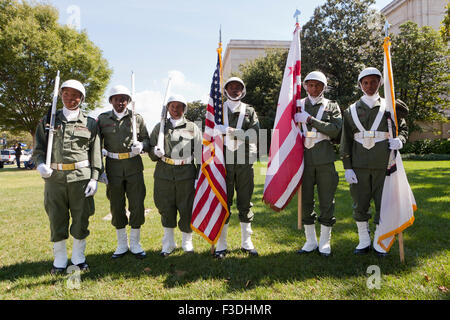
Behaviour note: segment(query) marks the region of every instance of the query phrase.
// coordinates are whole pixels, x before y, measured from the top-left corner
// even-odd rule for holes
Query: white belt
[[[305,142],[304,144],[307,149],[314,147],[314,145],[324,140],[330,140],[330,138],[329,136],[322,133],[321,132],[307,131],[305,137]]]
[[[190,164],[192,160],[192,156],[189,157],[184,159],[173,159],[162,156],[161,159],[164,162],[171,165],[181,165]]]
[[[119,160],[131,158],[137,156],[138,154],[133,153],[129,152],[125,153],[116,153],[108,152],[107,150],[106,155],[108,157],[114,159],[119,159]]]
[[[64,171],[74,170],[83,168],[91,166],[90,165],[89,160],[86,160],[78,162],[69,164],[57,163],[51,163],[50,167],[55,170]]]
[[[363,145],[364,148],[369,149],[370,149],[375,146],[375,144],[381,141],[386,140],[390,138],[389,132],[371,131],[363,131],[354,134],[354,140]]]

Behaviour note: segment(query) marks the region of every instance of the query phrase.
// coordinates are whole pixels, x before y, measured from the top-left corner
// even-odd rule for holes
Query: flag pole
[[[298,196],[298,226],[297,224],[298,230],[301,230],[302,228],[302,184],[300,184],[298,191],[297,198]],[[294,14],[294,18],[296,19],[296,26],[299,25],[299,15],[302,13],[297,9]],[[301,112],[300,107],[297,107],[297,112]],[[300,123],[298,123],[298,127],[300,128]]]
[[[392,65],[390,59],[390,53],[389,49],[390,43],[390,39],[388,30],[390,26],[387,19],[384,26],[385,32],[385,38],[384,42],[386,47],[385,52],[386,58],[390,60],[387,61],[389,82],[391,83],[390,90],[391,88],[391,96],[394,116],[396,131],[396,136],[398,136],[398,123],[396,114],[395,93],[393,90],[393,80],[392,71],[390,68]],[[404,251],[403,232],[398,232],[399,254],[401,263],[404,263]]]
[[[217,52],[219,56],[220,72],[219,79],[220,77],[220,89],[222,92],[223,76],[222,56],[222,37],[221,26],[220,24],[219,33],[219,41],[218,45]],[[211,245],[210,252],[213,256],[215,252],[215,245],[214,243]],[[223,120],[224,115],[222,111],[222,124],[224,119]],[[222,99],[222,106],[223,104],[223,94],[221,95]]]

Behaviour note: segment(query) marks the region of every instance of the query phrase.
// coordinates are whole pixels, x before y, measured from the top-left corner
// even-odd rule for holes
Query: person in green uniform
[[[332,227],[336,221],[334,214],[335,204],[334,197],[339,180],[334,163],[336,157],[331,139],[335,139],[340,135],[342,127],[342,119],[340,109],[337,102],[323,98],[328,83],[326,77],[321,71],[313,71],[304,78],[303,86],[309,96],[301,100],[301,111],[295,115],[295,120],[301,124],[304,141],[304,168],[302,184],[302,222],[304,226],[306,242],[300,251],[296,251],[300,254],[313,252],[318,248],[321,255],[328,257],[331,253],[330,239]],[[321,224],[320,239],[318,244],[315,227],[316,212],[314,210],[314,185],[317,185],[320,213],[317,221]]]
[[[198,168],[194,162],[196,151],[201,153],[202,138],[201,131],[195,124],[184,117],[188,103],[182,95],[174,95],[168,98],[167,109],[170,116],[164,123],[164,142],[162,147],[157,143],[160,132],[160,123],[155,126],[150,136],[150,143],[151,147],[149,155],[152,160],[157,162],[154,173],[154,202],[161,216],[161,221],[164,231],[162,242],[161,256],[165,257],[171,254],[177,246],[174,237],[174,232],[177,225],[182,233],[182,249],[186,252],[193,252],[191,221],[193,204],[195,193],[195,182],[198,172]],[[179,219],[177,224],[177,216],[179,211]]]
[[[386,255],[386,251],[381,248],[377,242],[379,236],[378,227],[380,215],[381,199],[385,176],[391,150],[398,150],[402,148],[408,137],[408,131],[405,119],[399,119],[398,137],[394,138],[392,133],[396,131],[395,124],[390,121],[390,116],[385,110],[386,105],[384,99],[380,98],[378,91],[383,82],[381,72],[375,68],[370,67],[363,70],[358,77],[358,85],[364,94],[360,99],[344,111],[343,116],[344,120],[340,148],[340,154],[345,171],[345,179],[350,185],[350,190],[353,202],[353,216],[356,222],[359,236],[359,243],[353,253],[358,254],[365,254],[370,251],[371,243],[368,220],[372,217],[369,210],[371,200],[373,199],[375,208],[374,222],[376,226],[373,242],[373,248],[377,254],[381,256]]]
[[[127,108],[132,99],[130,91],[125,86],[119,85],[112,88],[109,95],[109,101],[112,105],[113,109],[98,116],[98,127],[101,143],[106,160],[106,169],[107,197],[110,201],[110,207],[112,218],[112,225],[116,228],[117,240],[117,247],[111,258],[120,258],[129,251],[137,258],[143,258],[147,255],[140,245],[140,229],[145,221],[145,213],[144,202],[146,194],[143,172],[143,164],[140,154],[143,151],[149,152],[150,148],[149,136],[143,118],[139,114],[135,115],[137,141],[133,141],[132,111]],[[126,214],[126,198],[128,198],[129,209],[130,213],[129,220]],[[126,227],[129,223],[130,227],[129,246]]]
[[[253,107],[240,101],[246,96],[246,88],[244,82],[239,77],[232,77],[225,82],[224,89],[227,100],[224,104],[224,124],[215,127],[220,133],[224,135],[224,143],[226,147],[224,150],[225,161],[228,208],[230,215],[224,225],[220,236],[217,242],[215,252],[215,257],[221,259],[225,257],[227,253],[227,237],[228,225],[231,214],[231,208],[234,196],[234,192],[236,189],[236,206],[238,211],[241,230],[241,250],[252,256],[258,256],[258,253],[253,244],[251,239],[252,231],[251,224],[254,218],[254,215],[251,209],[253,205],[251,201],[254,188],[254,175],[253,164],[257,159],[257,142],[259,131],[259,123],[257,115]]]
[[[90,216],[94,214],[95,209],[93,197],[97,189],[97,182],[101,168],[101,154],[100,141],[98,136],[96,120],[87,116],[79,107],[85,98],[85,88],[78,80],[68,80],[61,85],[60,93],[64,107],[56,112],[55,119],[55,127],[50,166],[45,164],[47,149],[46,127],[47,115],[42,119],[37,127],[35,135],[35,147],[33,153],[33,158],[37,166],[37,170],[45,181],[44,196],[44,205],[50,221],[51,239],[53,246],[54,262],[51,270],[52,274],[64,273],[68,263],[66,241],[69,236],[69,221],[71,217],[70,233],[73,237],[73,244],[71,262],[82,270],[88,270],[88,265],[85,258],[86,238],[89,234],[88,225]]]

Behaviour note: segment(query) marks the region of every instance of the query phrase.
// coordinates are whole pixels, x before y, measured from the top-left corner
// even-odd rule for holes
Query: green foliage
[[[444,18],[442,22],[441,23],[440,33],[442,38],[445,43],[448,43],[450,40],[450,3],[448,3],[446,7],[446,10]]]
[[[199,100],[188,103],[187,110],[185,113],[185,118],[193,122],[201,122],[204,129],[204,124],[206,115],[206,111],[207,105],[203,103]]]
[[[55,77],[58,69],[61,73],[61,81],[76,79],[82,82],[86,89],[86,102],[85,109],[91,110],[99,106],[103,92],[109,80],[112,71],[103,57],[101,50],[90,41],[85,31],[80,33],[66,26],[58,25],[58,11],[53,7],[46,4],[31,4],[25,1],[21,2],[13,0],[0,0],[0,66],[0,125],[13,132],[24,131],[33,134],[40,119],[46,112],[51,103]]]
[[[401,151],[406,154],[417,154],[421,155],[428,154],[450,154],[450,139],[436,139],[434,140],[426,139],[423,140],[419,140],[412,142],[407,142]]]
[[[414,22],[406,22],[400,26],[400,33],[392,37],[392,60],[394,75],[396,97],[404,101],[409,107],[409,113],[407,118],[407,122],[410,132],[420,130],[415,121],[444,120],[440,111],[449,108],[448,91],[450,76],[450,67],[448,55],[448,48],[443,42],[438,32],[427,26],[420,28]]]
[[[288,51],[281,49],[269,49],[266,56],[258,58],[246,64],[241,66],[241,76],[246,86],[247,94],[243,101],[254,106],[257,113],[261,128],[272,129],[273,127],[276,114],[276,109],[281,88],[282,80],[287,58]]]

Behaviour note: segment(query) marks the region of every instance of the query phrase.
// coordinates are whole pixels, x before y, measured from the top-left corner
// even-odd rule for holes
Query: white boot
[[[175,241],[174,236],[174,232],[175,228],[164,228],[164,235],[162,241],[162,248],[161,255],[163,256],[167,256],[172,253],[175,248],[177,247]]]
[[[244,223],[240,222],[241,230],[241,249],[249,254],[257,256],[258,254],[254,247],[253,242],[252,244],[251,236],[253,232],[251,228],[251,223]]]
[[[84,254],[86,246],[86,239],[79,240],[74,238],[73,240],[73,244],[71,260],[74,265],[84,265],[86,261],[85,254]]]
[[[319,252],[324,256],[329,256],[331,253],[331,246],[330,244],[332,227],[321,225],[320,237],[319,244]]]
[[[136,229],[132,228],[130,230],[130,238],[129,242],[130,248],[131,253],[137,257],[138,258],[143,258],[147,255],[141,246],[140,241],[140,229]]]
[[[310,253],[317,249],[318,245],[315,227],[314,223],[310,225],[304,225],[305,235],[306,239],[306,243],[304,245],[301,250],[297,251],[297,253],[301,254],[306,253]]]
[[[182,249],[186,252],[192,252],[194,251],[192,239],[193,237],[192,231],[191,233],[188,233],[182,232]]]
[[[60,240],[62,241],[54,242],[53,245],[53,252],[54,258],[53,267],[57,269],[65,269],[67,266],[68,260],[66,244],[66,240]]]
[[[116,229],[117,238],[117,242],[118,244],[116,249],[113,255],[112,254],[112,258],[117,258],[123,256],[129,250],[128,243],[128,239],[127,235],[126,228],[121,228],[123,229]]]
[[[370,237],[369,229],[369,225],[367,221],[356,221],[357,227],[358,229],[359,243],[354,252],[356,254],[363,254],[367,253],[370,249],[371,240]]]
[[[219,238],[216,244],[215,254],[215,257],[221,259],[225,257],[227,248],[227,236],[228,224],[224,224]]]
[[[374,236],[373,244],[373,248],[375,251],[379,256],[383,256],[387,255],[387,253],[378,243],[378,239],[380,235],[379,229],[379,225],[376,225],[376,228]]]

